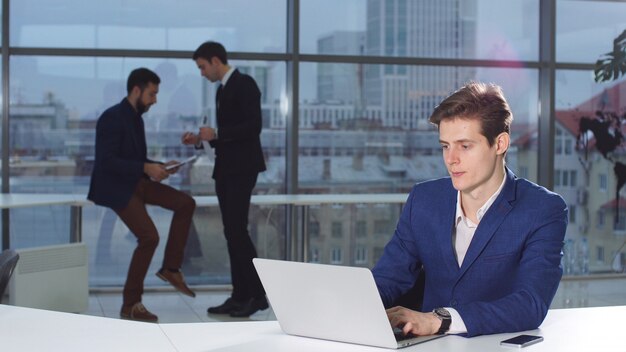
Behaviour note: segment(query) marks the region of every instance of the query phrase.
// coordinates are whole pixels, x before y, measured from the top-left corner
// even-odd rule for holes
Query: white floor
[[[230,292],[222,291],[204,291],[196,290],[197,297],[193,298],[183,295],[177,292],[147,292],[143,294],[142,302],[147,309],[159,317],[159,323],[175,323],[198,322],[227,321],[268,320],[276,320],[271,308],[256,313],[249,318],[233,318],[227,315],[222,315],[208,314],[206,309],[210,306],[215,306],[220,304],[229,297]],[[122,292],[90,293],[88,310],[82,314],[118,318],[122,302]]]
[[[197,298],[191,298],[175,292],[145,292],[143,299],[143,303],[150,311],[158,316],[160,323],[170,323],[257,320],[276,320],[271,308],[256,313],[249,318],[232,318],[227,315],[207,315],[207,307],[220,304],[231,294],[226,291],[204,290],[196,290]],[[614,278],[594,279],[577,278],[573,280],[567,279],[563,280],[560,285],[551,307],[556,309],[565,308],[626,305],[626,276]],[[88,311],[83,314],[118,318],[122,300],[121,292],[95,292],[90,295]]]

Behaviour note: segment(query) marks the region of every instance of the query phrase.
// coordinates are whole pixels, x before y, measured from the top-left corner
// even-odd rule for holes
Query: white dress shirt
[[[228,80],[231,76],[235,69],[235,67],[234,66],[230,66],[229,70],[225,73],[221,80],[221,85],[224,86],[225,86]]]

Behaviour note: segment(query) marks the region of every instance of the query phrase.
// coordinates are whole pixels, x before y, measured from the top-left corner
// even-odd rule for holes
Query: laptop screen
[[[390,348],[395,348],[399,346],[389,322],[371,272],[368,268],[327,265],[254,258],[254,263],[271,305],[282,329],[287,334],[360,344]],[[417,343],[441,337],[441,334],[413,339]],[[400,345],[406,345],[409,338]]]

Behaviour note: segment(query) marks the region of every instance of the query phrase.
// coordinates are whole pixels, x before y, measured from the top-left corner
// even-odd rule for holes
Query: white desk
[[[42,310],[4,305],[0,305],[0,350],[8,352],[33,352],[37,351],[60,352],[88,351],[92,352],[129,351],[137,351],[166,352],[177,351],[157,324],[144,323],[115,319]]]
[[[179,351],[191,352],[210,351],[237,352],[250,351],[296,351],[300,352],[335,351],[385,351],[385,349],[290,336],[283,333],[276,321],[262,322],[167,324],[162,324],[162,329]],[[524,348],[524,352],[593,351],[626,351],[626,339],[624,333],[626,326],[626,306],[585,308],[551,310],[540,328],[525,333],[545,336],[543,342]],[[500,346],[500,341],[522,333],[509,333],[468,338],[456,336],[449,336],[406,348],[400,351],[440,352],[459,351],[477,352],[490,351],[515,351],[520,349]]]
[[[300,352],[337,351],[359,352],[390,351],[386,349],[285,335],[276,321],[256,322],[195,323],[181,324],[157,324],[133,322],[123,320],[55,312],[34,309],[0,305],[0,346],[3,351],[61,351],[65,352],[80,351],[165,351],[194,352],[219,351],[226,352],[271,351],[296,351]],[[524,352],[626,351],[626,340],[623,335],[626,324],[626,306],[551,310],[540,329],[526,332],[544,336],[544,342],[524,348]],[[468,338],[456,336],[449,336],[404,349],[400,351],[441,352],[457,351],[466,352],[501,351],[515,351],[519,349],[499,346],[499,342],[520,333],[509,333]]]

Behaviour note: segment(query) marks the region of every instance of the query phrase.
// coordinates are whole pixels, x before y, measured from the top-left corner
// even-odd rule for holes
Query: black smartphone
[[[506,340],[500,341],[500,345],[504,346],[517,347],[524,347],[543,341],[543,336],[525,335],[519,335],[517,336]]]

